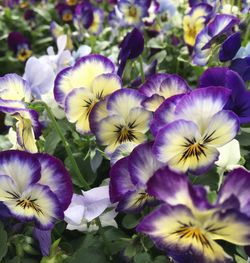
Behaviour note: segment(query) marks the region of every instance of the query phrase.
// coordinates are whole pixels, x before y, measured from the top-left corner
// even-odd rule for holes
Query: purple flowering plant
[[[107,0],[15,0],[0,3],[0,233],[0,262],[7,263],[81,263],[166,263],[250,263],[250,99],[249,83],[250,65],[249,1],[219,1]]]

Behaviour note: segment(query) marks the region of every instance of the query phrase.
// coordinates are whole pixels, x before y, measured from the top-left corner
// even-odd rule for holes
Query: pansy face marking
[[[153,151],[159,161],[167,163],[172,170],[185,172],[188,171],[199,173],[206,171],[217,160],[219,153],[217,149],[232,140],[237,134],[239,127],[239,121],[236,115],[231,111],[223,110],[231,92],[227,89],[213,87],[209,87],[205,89],[198,89],[189,94],[184,95],[178,100],[173,108],[173,113],[171,117],[163,119],[161,117],[169,108],[169,103],[163,104],[159,109],[152,127],[156,135]],[[162,128],[155,129],[158,123]]]
[[[70,177],[67,171],[59,160],[47,154],[32,154],[22,151],[4,151],[0,153],[0,201],[8,209],[10,214],[22,222],[34,221],[36,226],[40,229],[47,230],[52,228],[56,219],[62,219],[64,215],[63,213],[68,207],[72,197],[72,185]]]
[[[125,124],[124,126],[120,124],[121,125],[115,125],[116,130],[114,131],[117,135],[116,143],[123,144],[121,143],[128,142],[132,142],[137,139],[137,138],[135,134],[135,130],[134,130],[137,126],[134,120],[133,123],[128,123],[127,127]]]

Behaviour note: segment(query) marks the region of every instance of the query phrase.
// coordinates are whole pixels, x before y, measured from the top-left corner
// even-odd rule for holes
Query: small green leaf
[[[139,218],[138,215],[129,214],[125,215],[125,216],[122,221],[122,225],[126,228],[128,229],[132,229],[136,227],[140,220],[140,216]]]
[[[150,263],[152,262],[151,258],[149,254],[144,252],[144,253],[137,254],[134,258],[134,263]]]
[[[235,255],[235,259],[236,263],[247,263],[247,261],[241,257],[237,255]]]

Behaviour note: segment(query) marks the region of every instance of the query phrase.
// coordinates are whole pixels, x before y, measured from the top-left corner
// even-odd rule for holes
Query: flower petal
[[[241,168],[237,168],[230,172],[226,178],[219,192],[218,199],[217,203],[220,204],[224,202],[232,196],[234,196],[239,200],[240,204],[240,210],[244,213],[250,216],[250,199],[249,195],[250,187],[250,172],[245,169]]]
[[[198,126],[202,135],[205,130],[207,129],[207,124],[210,120],[212,116],[218,112],[223,109],[229,98],[230,94],[230,90],[220,87],[209,87],[202,89],[197,89],[193,91],[189,94],[183,96],[176,107],[175,113],[176,115],[176,119],[182,119],[195,122]]]
[[[93,81],[92,87],[92,91],[95,96],[100,99],[105,97],[108,95],[113,93],[113,92],[122,88],[122,84],[121,80],[118,75],[111,73],[106,73],[108,74],[103,74],[96,77]]]
[[[112,167],[110,171],[110,182],[109,187],[110,199],[112,203],[114,203],[120,201],[124,196],[127,192],[136,190],[135,189],[135,187],[131,180],[130,175],[128,169],[128,157],[126,157],[116,162]]]
[[[124,117],[124,118],[128,117],[130,110],[136,107],[140,107],[142,102],[145,98],[142,94],[135,90],[131,89],[120,89],[112,94],[108,99],[107,108],[110,115],[113,114],[117,114]]]
[[[62,162],[58,159],[54,157],[44,153],[45,154],[36,154],[35,157],[39,160],[41,167],[41,177],[39,181],[39,184],[46,185],[48,185],[53,192],[54,193],[55,193],[60,203],[63,210],[67,210],[65,209],[69,206],[72,196],[73,192],[73,188],[71,180],[71,178],[68,172],[65,168]]]
[[[239,130],[239,121],[236,114],[235,114],[231,111],[224,111],[226,110],[218,112],[214,115],[208,125],[208,127],[204,134],[204,135],[203,139],[205,144],[216,147],[221,146],[232,140],[237,134]]]
[[[145,189],[146,184],[150,178],[151,177],[153,176],[154,172],[164,165],[156,160],[153,154],[152,149],[153,144],[151,141],[150,143],[146,143],[138,145],[132,152],[129,157],[129,170],[131,177],[131,179],[136,186],[141,188],[144,187]]]
[[[0,175],[6,175],[12,178],[16,184],[18,190],[21,192],[25,190],[28,185],[38,182],[41,176],[41,167],[39,162],[35,156],[29,153],[21,151],[10,150],[8,151],[4,151],[0,152]],[[21,167],[22,169],[19,168]]]

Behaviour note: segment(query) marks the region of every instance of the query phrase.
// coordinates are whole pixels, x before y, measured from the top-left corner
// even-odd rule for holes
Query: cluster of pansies
[[[182,0],[78,0],[38,1],[8,0],[1,3],[0,10],[0,40],[4,42],[0,49],[0,261],[16,263],[38,262],[45,263],[104,263],[108,262],[145,263],[161,263],[165,262],[182,263],[250,263],[250,92],[249,88],[250,72],[250,1]]]

